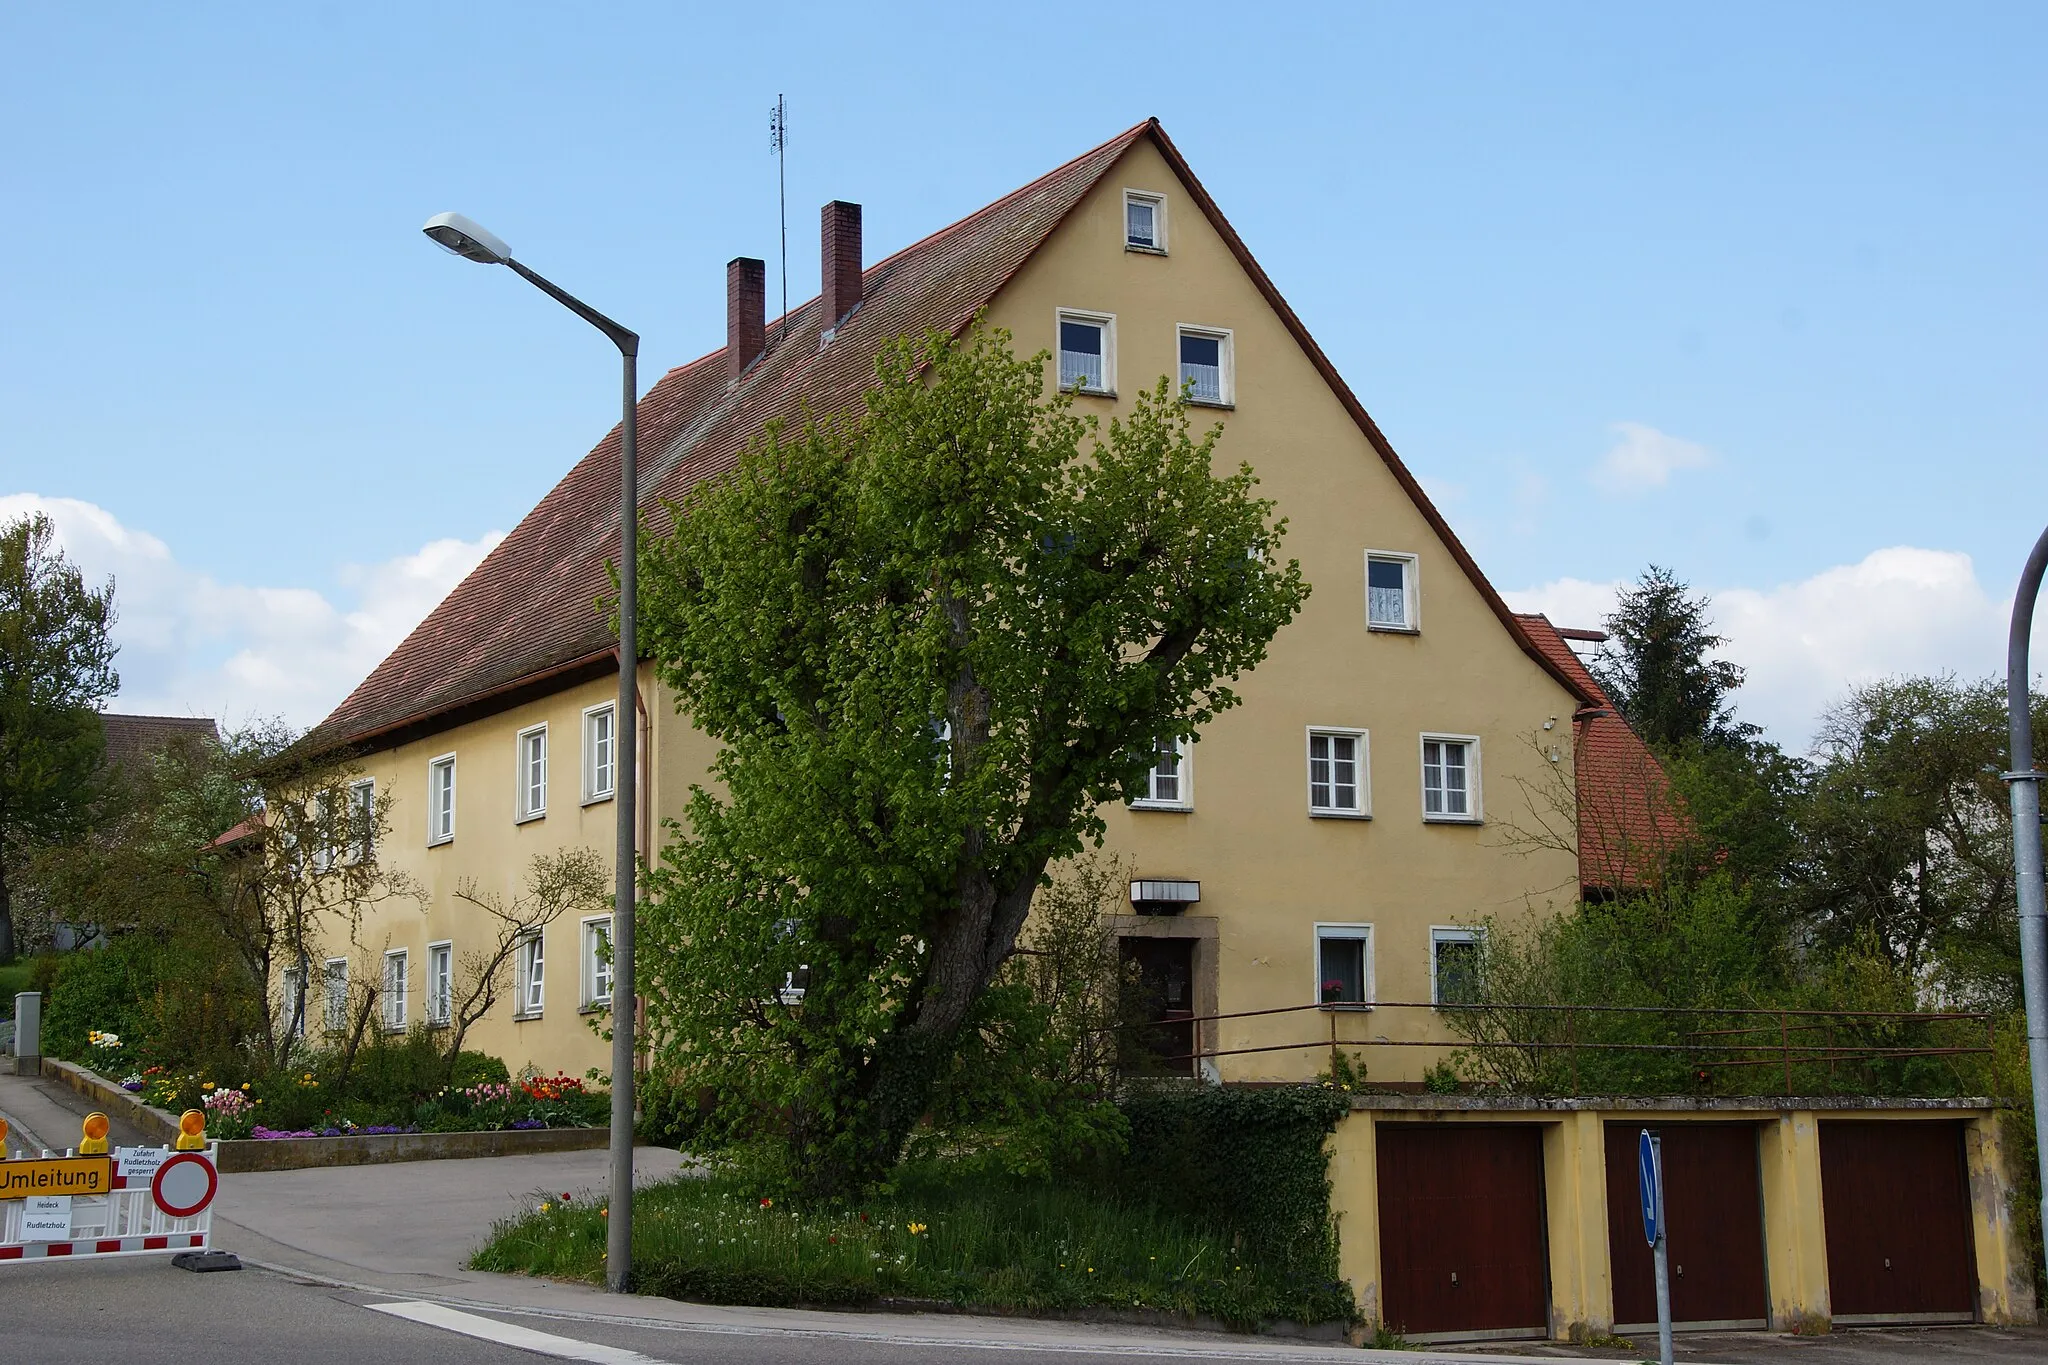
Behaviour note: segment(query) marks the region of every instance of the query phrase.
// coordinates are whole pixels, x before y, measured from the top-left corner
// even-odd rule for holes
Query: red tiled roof
[[[935,328],[956,333],[969,324],[1127,150],[1148,136],[1186,182],[1191,193],[1510,633],[1570,691],[1580,690],[1527,636],[1207,194],[1154,119],[1146,121],[990,205],[863,271],[863,301],[837,328],[831,345],[820,351],[820,302],[814,298],[768,329],[778,343],[735,384],[726,382],[724,349],[668,372],[639,402],[641,503],[680,498],[694,483],[728,469],[768,420],[856,410],[873,381],[875,356],[889,341]],[[618,428],[614,428],[332,714],[311,737],[315,744],[363,744],[548,679],[593,672],[614,649],[615,638],[594,603],[610,589],[605,565],[617,555]]]
[[[139,715],[116,713],[102,713],[105,744],[105,766],[122,771],[134,771],[146,760],[178,741],[214,741],[218,739],[217,723],[209,718]]]
[[[1575,716],[1575,794],[1581,885],[1614,889],[1640,885],[1660,867],[1665,856],[1691,838],[1691,826],[1661,764],[1631,728],[1557,628],[1542,614],[1519,614],[1518,621],[1559,671],[1569,674],[1592,701]]]

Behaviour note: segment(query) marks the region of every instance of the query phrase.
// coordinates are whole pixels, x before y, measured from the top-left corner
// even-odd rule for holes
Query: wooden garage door
[[[1697,1326],[1764,1326],[1769,1312],[1756,1127],[1749,1124],[1668,1123],[1652,1125],[1662,1141],[1673,1320]],[[1605,1134],[1610,1259],[1617,1330],[1656,1324],[1653,1254],[1644,1238],[1638,1189],[1637,1150],[1642,1123],[1609,1122]]]
[[[1549,1314],[1540,1129],[1533,1125],[1499,1127],[1382,1123],[1376,1129],[1383,1313],[1387,1326],[1408,1335],[1444,1333],[1546,1334]]]
[[[1975,1274],[1961,1124],[1953,1121],[1841,1121],[1820,1122],[1820,1152],[1830,1295],[1834,1319],[1968,1319],[1974,1316]]]

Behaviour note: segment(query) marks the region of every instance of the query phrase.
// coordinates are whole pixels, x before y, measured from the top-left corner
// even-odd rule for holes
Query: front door
[[[1134,937],[1119,940],[1125,980],[1124,1017],[1127,1024],[1123,1064],[1125,1070],[1157,1075],[1195,1075],[1196,1030],[1194,1023],[1194,939]]]

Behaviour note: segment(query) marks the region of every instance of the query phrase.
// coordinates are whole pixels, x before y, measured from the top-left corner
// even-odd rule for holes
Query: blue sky
[[[0,98],[0,506],[52,506],[81,562],[122,576],[128,705],[317,717],[610,423],[616,360],[603,340],[511,279],[435,252],[417,226],[445,207],[484,221],[531,262],[644,334],[644,380],[722,343],[724,263],[775,251],[775,174],[765,124],[776,93],[790,97],[790,298],[816,292],[816,206],[834,196],[863,202],[871,261],[1154,114],[1496,581],[1515,601],[1582,619],[1653,558],[1713,592],[1762,719],[1795,741],[1813,708],[1858,678],[1905,669],[1998,670],[1997,619],[2048,505],[2044,385],[2048,10],[2035,6],[1723,6],[1683,13],[1618,6],[1340,6],[1273,17],[1237,6],[1118,7],[1065,20],[1032,8],[784,6],[693,16],[674,6],[495,6],[483,11],[387,6],[6,7],[0,44],[14,59]]]

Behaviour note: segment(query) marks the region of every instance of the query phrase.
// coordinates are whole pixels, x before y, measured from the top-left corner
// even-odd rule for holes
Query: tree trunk
[[[11,907],[11,889],[8,882],[4,862],[0,862],[0,966],[12,962],[16,955],[15,933]]]
[[[891,1033],[871,1059],[847,1056],[843,1072],[854,1077],[849,1094],[827,1097],[819,1117],[795,1115],[791,1147],[793,1171],[806,1195],[823,1200],[854,1194],[888,1177],[913,1131],[929,1111],[932,1093],[976,1001],[1014,947],[1045,864],[1042,859],[1007,888],[994,887],[982,866],[962,873],[959,900],[933,948],[935,958],[929,988],[912,1018]]]

